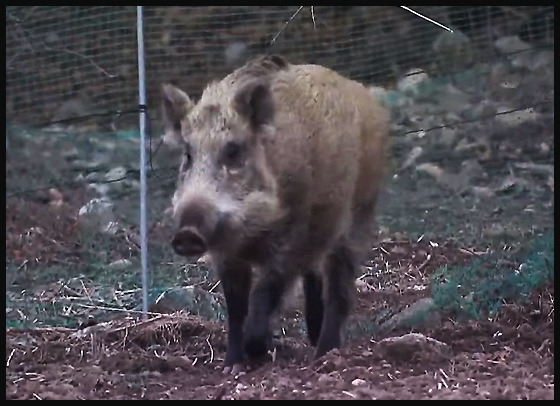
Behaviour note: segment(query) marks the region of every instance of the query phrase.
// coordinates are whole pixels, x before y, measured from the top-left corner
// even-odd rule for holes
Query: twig
[[[75,304],[78,306],[94,309],[124,312],[132,313],[145,314],[140,310],[125,309],[110,307],[104,306],[88,305],[77,303]],[[162,316],[166,315],[164,313],[148,312],[146,314],[154,316]]]
[[[212,363],[214,358],[214,353],[212,345],[211,346],[209,339],[209,335],[206,339],[206,341],[210,349],[210,359],[209,363]]]
[[[218,280],[209,290],[208,292],[211,292],[209,293],[213,292],[214,289],[220,284],[220,280]]]
[[[348,396],[353,397],[351,398],[356,398],[356,395],[348,391],[344,390],[341,392],[345,394]]]
[[[437,22],[413,10],[405,6],[398,6],[401,8],[430,22],[452,33],[454,31],[444,25]]]
[[[88,298],[91,304],[92,302],[93,304],[93,301],[88,292],[86,288],[84,283],[83,283],[82,279],[79,279],[82,286],[83,290]]]
[[[9,367],[10,363],[14,353],[15,353],[16,349],[14,347],[11,352],[8,358],[6,363],[6,367]]]
[[[314,6],[310,6],[312,19],[313,23],[313,26],[315,30],[316,28],[315,16],[314,11]]]
[[[417,272],[421,275],[422,275],[422,272],[427,265],[431,258],[432,258],[431,254],[428,254],[426,260],[417,268]]]
[[[290,19],[285,22],[283,27],[280,30],[274,37],[270,43],[270,46],[274,45],[274,44],[281,33],[285,30],[288,25],[296,16],[301,10],[304,6],[300,6],[296,12],[290,17]]]

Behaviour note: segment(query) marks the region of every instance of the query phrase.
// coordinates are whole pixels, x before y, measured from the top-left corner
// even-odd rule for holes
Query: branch
[[[281,33],[285,30],[288,25],[296,16],[301,10],[304,6],[300,6],[296,12],[290,17],[290,19],[285,22],[284,25],[276,35],[275,35],[270,44],[270,46],[274,45],[274,44]]]

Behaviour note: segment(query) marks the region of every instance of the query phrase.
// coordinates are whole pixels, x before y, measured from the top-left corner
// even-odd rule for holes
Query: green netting
[[[506,261],[499,254],[487,255],[476,259],[464,266],[445,266],[436,271],[431,278],[431,291],[433,299],[438,306],[462,316],[477,318],[494,315],[503,303],[521,303],[527,299],[528,295],[538,287],[549,281],[554,279],[554,231],[550,231],[531,242],[524,255],[517,259],[518,267],[505,266],[504,262],[512,262],[513,257]]]

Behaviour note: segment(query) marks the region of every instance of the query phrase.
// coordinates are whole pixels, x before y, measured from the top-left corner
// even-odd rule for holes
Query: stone
[[[414,68],[407,71],[405,75],[399,79],[397,85],[397,89],[401,92],[406,93],[412,95],[418,93],[418,86],[425,81],[428,80],[428,76],[422,69],[418,68]]]
[[[117,181],[122,179],[126,177],[127,169],[121,166],[112,169],[105,174],[105,180],[111,182]]]
[[[223,307],[217,300],[215,295],[197,286],[186,286],[169,289],[163,292],[154,300],[149,304],[148,309],[150,312],[165,313],[172,313],[181,310],[188,310],[191,314],[195,314],[211,320],[219,319],[225,312]]]
[[[84,227],[96,230],[102,232],[106,232],[110,227],[111,223],[114,223],[113,203],[106,197],[95,198],[90,201],[79,209],[78,218],[79,223]]]
[[[120,271],[124,270],[128,268],[132,265],[132,262],[128,259],[122,259],[111,262],[108,266],[109,268],[114,271]]]
[[[424,359],[432,361],[442,361],[448,359],[451,354],[450,347],[445,343],[418,333],[410,333],[402,336],[386,338],[377,343],[377,349],[387,360],[391,359],[405,361],[420,359]]]
[[[443,31],[437,36],[432,45],[433,57],[435,62],[441,71],[454,71],[460,68],[464,68],[469,66],[473,63],[474,57],[474,53],[470,38],[460,31],[455,29],[453,33],[447,31]]]
[[[539,114],[535,112],[533,108],[529,108],[504,114],[512,109],[506,106],[502,106],[497,109],[496,121],[497,121],[509,127],[514,127],[519,125],[525,122],[534,122],[539,118]]]
[[[425,324],[433,325],[440,322],[440,315],[436,305],[432,298],[422,298],[407,308],[396,314],[388,320],[381,324],[380,328],[385,331],[391,331],[400,328],[408,328],[422,324],[427,325]]]
[[[500,53],[505,54],[509,54],[518,52],[525,51],[531,48],[531,45],[526,42],[522,41],[518,36],[506,36],[500,38],[495,41],[494,46]]]

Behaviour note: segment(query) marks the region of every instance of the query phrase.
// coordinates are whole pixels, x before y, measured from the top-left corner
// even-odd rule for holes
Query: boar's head
[[[261,77],[237,85],[235,80],[214,83],[208,86],[198,103],[194,104],[184,92],[170,85],[163,85],[163,118],[166,140],[170,139],[181,145],[184,151],[180,168],[177,188],[172,200],[177,229],[172,241],[173,248],[177,254],[190,257],[200,256],[207,251],[223,254],[234,253],[253,241],[259,240],[282,216],[277,194],[277,185],[266,158],[266,138],[274,135],[274,102],[268,82]]]

